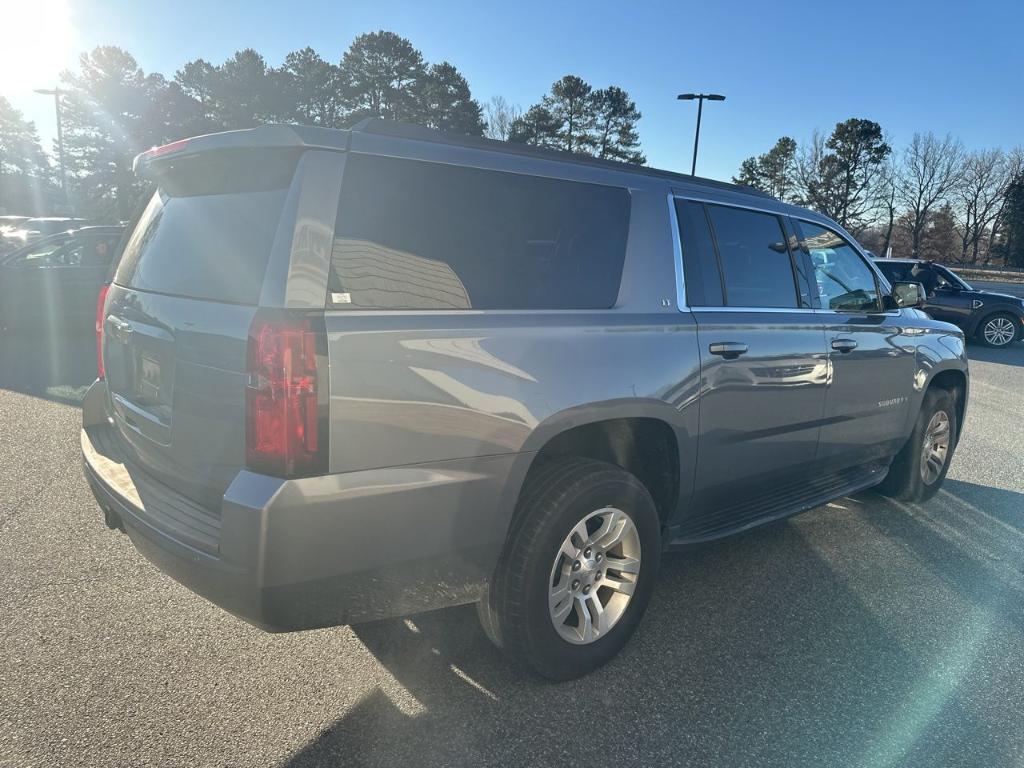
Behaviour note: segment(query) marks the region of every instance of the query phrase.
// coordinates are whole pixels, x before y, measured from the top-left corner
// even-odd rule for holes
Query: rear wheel
[[[638,624],[652,593],[660,557],[660,522],[649,492],[633,475],[613,465],[587,459],[555,459],[531,474],[523,490],[511,533],[486,595],[479,605],[481,623],[490,638],[509,655],[549,679],[564,680],[580,677],[607,662],[624,646]]]
[[[1008,346],[1018,339],[1020,330],[1018,326],[1019,322],[1014,316],[1004,313],[998,313],[984,319],[979,327],[977,334],[980,341],[987,346],[999,348]]]
[[[957,415],[954,398],[949,391],[942,389],[932,389],[927,392],[913,432],[905,445],[893,460],[888,476],[877,489],[882,493],[904,501],[919,502],[926,501],[936,494],[946,476],[956,443],[958,432]]]

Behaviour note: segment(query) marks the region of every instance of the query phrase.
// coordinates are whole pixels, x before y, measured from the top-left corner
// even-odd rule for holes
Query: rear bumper
[[[269,631],[287,631],[359,622],[476,601],[496,562],[511,517],[510,478],[524,457],[516,454],[289,480],[240,471],[225,493],[220,510],[203,510],[118,455],[105,414],[105,385],[98,380],[87,393],[81,437],[85,475],[101,508],[125,530],[138,550],[165,573],[231,613]]]

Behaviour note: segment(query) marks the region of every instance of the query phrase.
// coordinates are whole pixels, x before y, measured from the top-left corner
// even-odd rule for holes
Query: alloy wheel
[[[985,341],[994,346],[1004,346],[1010,343],[1014,339],[1015,333],[1015,328],[1011,320],[1005,317],[995,317],[986,323],[983,330]]]
[[[641,550],[639,533],[632,519],[623,511],[611,506],[593,511],[577,523],[565,538],[555,557],[550,576],[549,613],[555,629],[562,638],[573,644],[589,644],[605,636],[623,616],[632,598],[640,572]]]
[[[934,413],[926,429],[922,447],[920,468],[922,479],[925,485],[932,485],[940,476],[948,455],[950,439],[950,422],[949,417],[945,411],[939,410]]]

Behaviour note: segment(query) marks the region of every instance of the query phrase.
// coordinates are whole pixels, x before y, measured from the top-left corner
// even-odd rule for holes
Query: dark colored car
[[[915,503],[936,494],[954,453],[969,394],[963,333],[919,311],[919,283],[887,283],[852,238],[831,220],[740,186],[377,120],[347,130],[269,126],[178,141],[139,156],[135,169],[157,188],[127,239],[99,315],[102,376],[85,395],[81,439],[85,472],[109,526],[124,529],[141,552],[173,577],[233,613],[274,632],[351,623],[476,602],[485,632],[507,653],[553,679],[578,676],[607,661],[626,643],[649,602],[663,551],[726,536],[872,486]]]
[[[0,257],[7,255],[47,236],[91,224],[87,219],[67,217],[36,217],[26,219],[17,225],[0,234]]]
[[[94,226],[63,232],[40,239],[4,257],[0,263],[0,330],[6,334],[24,337],[88,334],[94,330],[97,297],[115,257],[124,228],[120,226]]]
[[[908,281],[919,282],[924,286],[926,297],[922,309],[936,319],[954,324],[962,329],[968,338],[973,338],[990,347],[1006,347],[1024,338],[1024,299],[1007,294],[976,289],[947,267],[933,262],[909,259],[877,259],[876,264],[889,281]]]
[[[0,218],[0,235],[6,234],[21,227],[31,217],[16,215],[2,215]]]

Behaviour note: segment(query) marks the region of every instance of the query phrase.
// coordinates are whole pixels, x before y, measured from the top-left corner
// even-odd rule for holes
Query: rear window
[[[257,153],[251,151],[200,155],[170,164],[156,174],[157,188],[128,239],[114,277],[116,284],[139,290],[243,304],[257,304],[266,267],[297,159],[293,153]]]
[[[624,261],[629,218],[629,195],[626,189],[509,173],[391,158],[354,155],[347,160],[332,255],[329,305],[336,309],[578,309],[609,308],[617,299]]]

